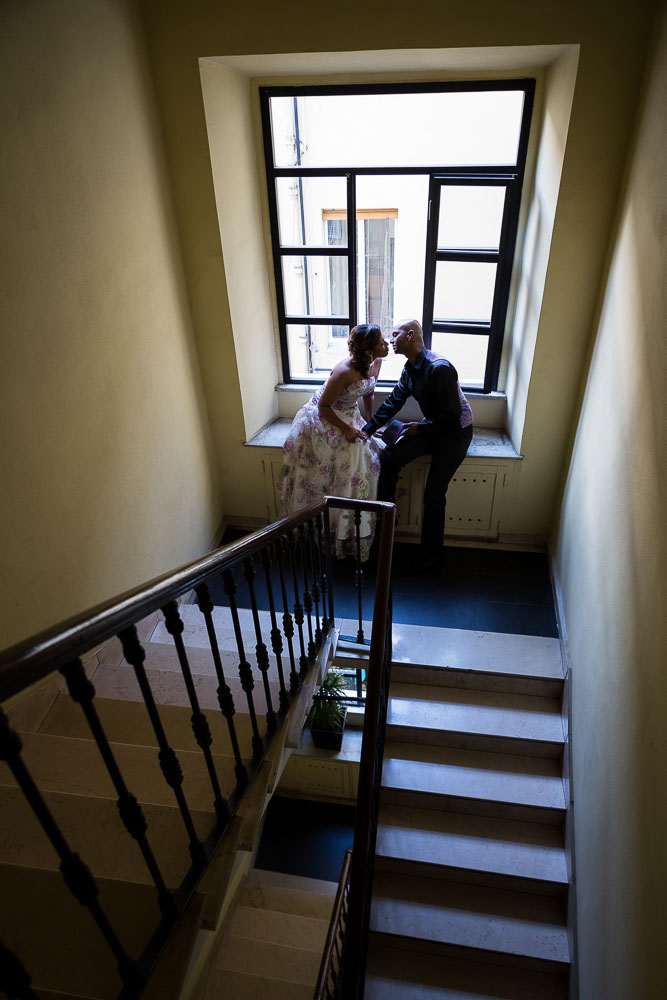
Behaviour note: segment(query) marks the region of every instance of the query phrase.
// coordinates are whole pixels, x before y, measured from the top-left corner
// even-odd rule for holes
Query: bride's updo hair
[[[367,378],[370,366],[373,359],[372,352],[376,346],[381,335],[381,327],[377,324],[359,324],[351,330],[348,340],[348,347],[354,366],[363,378]]]

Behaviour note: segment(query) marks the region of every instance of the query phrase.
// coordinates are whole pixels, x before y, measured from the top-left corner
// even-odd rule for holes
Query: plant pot
[[[325,730],[321,729],[310,729],[313,744],[318,748],[340,752],[342,745],[343,733],[345,725],[345,718],[344,716],[342,724],[338,729],[333,730],[329,729]],[[345,715],[348,713],[346,708]]]

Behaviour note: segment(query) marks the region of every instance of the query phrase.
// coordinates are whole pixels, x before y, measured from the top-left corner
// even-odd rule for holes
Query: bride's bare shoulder
[[[337,363],[332,369],[331,376],[341,382],[351,383],[359,378],[359,374],[353,366],[351,358],[346,358]]]

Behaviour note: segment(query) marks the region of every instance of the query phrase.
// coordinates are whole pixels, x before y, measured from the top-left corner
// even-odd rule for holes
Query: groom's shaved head
[[[412,333],[412,339],[419,342],[423,348],[423,332],[422,327],[419,321],[415,319],[408,319],[403,321],[395,327],[395,334],[401,332],[408,333]]]

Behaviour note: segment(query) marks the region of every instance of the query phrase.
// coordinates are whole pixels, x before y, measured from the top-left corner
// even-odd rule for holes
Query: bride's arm
[[[341,430],[348,441],[353,441],[357,439],[367,440],[367,435],[362,431],[358,430],[345,422],[335,413],[332,406],[345,388],[355,380],[354,374],[346,369],[340,369],[336,366],[328,379],[318,402],[320,416]]]

